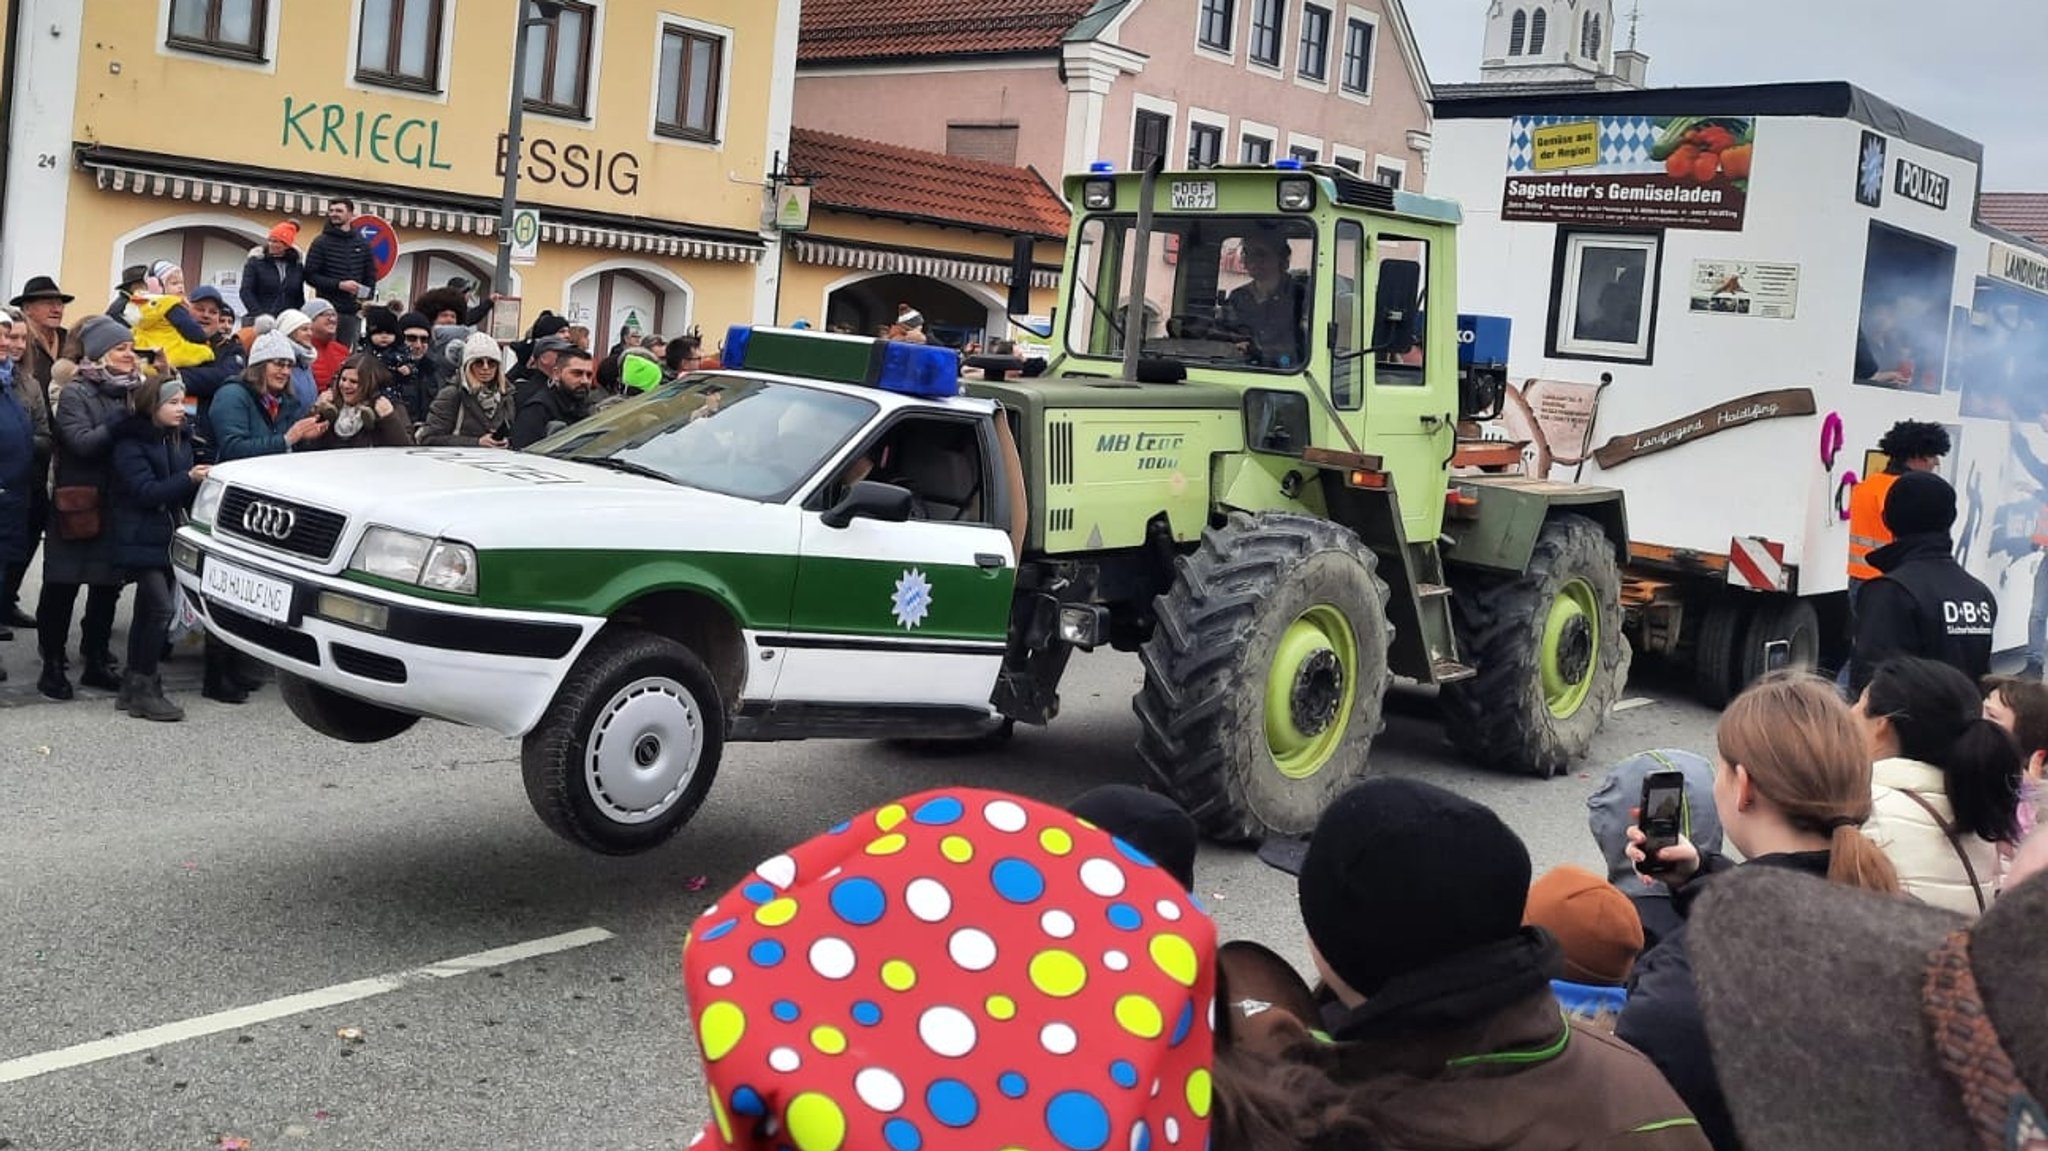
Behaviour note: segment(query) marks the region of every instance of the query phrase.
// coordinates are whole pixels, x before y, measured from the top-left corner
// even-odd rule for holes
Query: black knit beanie
[[[432,325],[430,318],[417,311],[410,311],[398,317],[397,324],[400,334],[410,330],[419,330],[431,333]]]
[[[383,334],[400,335],[400,329],[397,316],[387,307],[371,307],[363,311],[363,322],[366,334],[370,335]]]
[[[1338,798],[1320,818],[1303,860],[1298,889],[1301,915],[1310,938],[1332,971],[1356,992],[1369,998],[1394,978],[1420,970],[1464,952],[1519,936],[1533,869],[1525,846],[1492,810],[1441,788],[1412,780],[1387,778],[1365,781]]]
[[[1199,832],[1192,818],[1171,799],[1140,787],[1114,783],[1093,789],[1068,805],[1068,812],[1095,825],[1141,852],[1192,892],[1194,884],[1194,868],[1199,846]]]
[[[1888,491],[1882,511],[1883,524],[1896,536],[1950,532],[1957,518],[1957,497],[1953,488],[1943,477],[1931,472],[1910,471],[1898,476]]]

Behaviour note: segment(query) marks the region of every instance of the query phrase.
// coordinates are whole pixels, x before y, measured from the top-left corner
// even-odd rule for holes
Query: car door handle
[[[1007,566],[1008,561],[1006,556],[994,553],[976,553],[975,562],[978,567],[985,569],[1000,569]]]

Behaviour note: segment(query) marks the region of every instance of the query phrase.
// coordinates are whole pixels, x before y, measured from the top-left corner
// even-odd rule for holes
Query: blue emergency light
[[[1273,161],[1273,167],[1278,170],[1287,171],[1299,171],[1303,169],[1303,162],[1297,157],[1285,157]]]
[[[951,348],[807,330],[739,325],[729,328],[720,361],[727,368],[776,373],[874,388],[905,395],[942,398],[961,394],[961,367],[959,354]]]

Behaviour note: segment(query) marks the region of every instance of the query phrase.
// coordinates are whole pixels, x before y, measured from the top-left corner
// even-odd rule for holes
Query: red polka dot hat
[[[697,1146],[771,1151],[1204,1151],[1211,1112],[1216,940],[1213,923],[1173,879],[1127,844],[1056,808],[997,792],[950,789],[919,794],[871,811],[763,864],[698,919],[684,953],[684,974],[714,1114]]]

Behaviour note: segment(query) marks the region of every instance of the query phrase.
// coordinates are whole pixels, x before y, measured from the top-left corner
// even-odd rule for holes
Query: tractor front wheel
[[[1354,533],[1329,521],[1287,513],[1239,514],[1206,533],[1197,552],[1178,560],[1176,582],[1156,603],[1157,625],[1140,652],[1146,678],[1134,705],[1141,723],[1139,751],[1157,778],[1211,837],[1234,843],[1273,834],[1298,835],[1311,831],[1325,806],[1365,772],[1370,744],[1382,726],[1383,698],[1389,682],[1386,589],[1376,574],[1376,558]]]
[[[1466,661],[1477,669],[1475,678],[1445,686],[1441,696],[1451,739],[1468,757],[1483,765],[1546,778],[1560,773],[1587,751],[1625,683],[1632,655],[1623,631],[1620,574],[1613,547],[1598,525],[1582,516],[1562,514],[1544,525],[1525,574],[1514,578],[1474,577],[1454,580],[1459,641]]]

